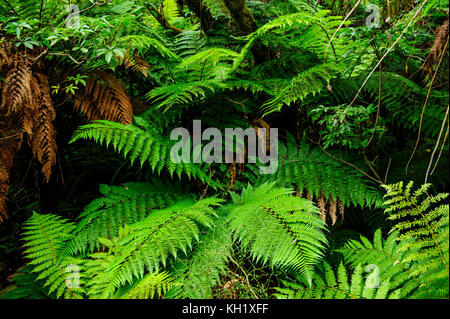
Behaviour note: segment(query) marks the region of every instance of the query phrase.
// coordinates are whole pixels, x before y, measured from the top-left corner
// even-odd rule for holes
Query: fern
[[[354,267],[359,265],[370,271],[375,271],[375,275],[379,276],[381,281],[390,280],[390,289],[399,291],[399,298],[404,298],[412,296],[422,284],[420,280],[414,276],[411,276],[411,270],[415,266],[407,261],[408,254],[414,253],[410,250],[403,249],[410,245],[409,241],[399,241],[399,231],[392,232],[386,239],[382,238],[381,230],[377,230],[374,234],[373,242],[363,236],[360,236],[360,241],[355,240],[351,240],[341,248],[336,250],[343,255],[344,262],[350,264]]]
[[[118,238],[110,241],[104,241],[110,249],[105,253],[96,253],[92,255],[93,261],[88,261],[88,265],[92,265],[96,267],[88,267],[95,272],[90,273],[91,282],[87,285],[91,286],[90,295],[99,298],[110,298],[116,290],[126,284],[132,284],[137,280],[142,280],[146,271],[150,273],[160,270],[161,264],[166,267],[169,257],[177,257],[180,251],[186,254],[188,249],[192,249],[193,241],[199,239],[199,225],[210,227],[213,223],[212,218],[215,214],[212,207],[218,205],[221,201],[214,198],[207,198],[196,203],[187,201],[181,202],[166,209],[155,211],[146,218],[137,223],[124,227]]]
[[[43,288],[44,283],[42,280],[36,281],[38,274],[31,272],[32,268],[30,265],[28,265],[18,270],[9,278],[11,285],[4,289],[0,291],[0,299],[43,299],[48,298],[49,294],[48,289]]]
[[[314,95],[318,94],[329,84],[330,80],[339,69],[336,65],[330,64],[324,65],[317,65],[297,75],[284,87],[281,90],[275,97],[265,103],[261,108],[265,116],[273,112],[278,111],[285,105],[289,106],[290,104],[298,101],[302,101],[311,94]]]
[[[294,185],[299,189],[300,193],[306,190],[309,194],[319,197],[322,191],[325,199],[333,198],[335,202],[339,199],[345,206],[354,205],[358,205],[362,207],[371,207],[369,206],[381,207],[383,202],[381,194],[372,186],[359,174],[352,169],[337,162],[318,148],[313,148],[304,141],[298,146],[291,135],[286,145],[280,143],[279,148],[279,167],[275,174],[262,176],[259,181],[260,184],[269,181],[276,181],[278,186],[291,187]]]
[[[173,278],[170,277],[168,273],[163,272],[161,273],[154,273],[146,275],[143,279],[134,285],[130,288],[124,293],[121,294],[117,297],[124,299],[151,299],[155,296],[161,296],[174,285],[173,282]]]
[[[150,37],[149,35],[127,35],[122,37],[118,39],[118,43],[119,43],[125,47],[138,50],[139,52],[143,52],[151,48],[155,50],[156,52],[169,61],[179,62],[181,59],[177,54],[172,51],[163,43],[158,39],[154,37]]]
[[[54,215],[41,215],[33,212],[33,216],[26,223],[24,236],[25,244],[25,256],[30,260],[29,264],[32,268],[32,272],[40,274],[35,280],[45,280],[44,287],[49,287],[49,293],[55,292],[57,298],[63,296],[69,298],[79,297],[83,291],[81,288],[74,285],[69,281],[70,273],[70,265],[79,263],[73,258],[65,258],[62,254],[62,249],[67,241],[71,239],[71,234],[74,229],[74,225],[66,220]]]
[[[255,189],[250,186],[243,190],[241,196],[233,195],[234,206],[229,213],[230,224],[235,236],[244,248],[248,250],[254,259],[264,264],[268,263],[272,267],[276,267],[300,274],[310,283],[312,277],[314,265],[319,262],[323,255],[323,251],[327,243],[324,233],[326,227],[320,218],[318,209],[308,200],[292,196],[290,190],[283,188],[274,188],[273,183],[262,185]]]
[[[172,177],[175,172],[180,179],[182,173],[186,174],[189,178],[194,177],[199,179],[204,182],[208,182],[208,176],[202,171],[200,167],[190,163],[175,163],[170,160],[170,149],[172,144],[160,137],[158,133],[147,131],[136,126],[130,125],[124,125],[117,123],[106,121],[97,121],[93,124],[89,124],[79,127],[72,138],[71,143],[81,139],[90,139],[107,146],[111,144],[116,152],[121,153],[124,157],[128,157],[132,164],[139,158],[141,166],[146,162],[148,162],[153,171],[157,171],[159,175],[162,169],[166,168]]]
[[[100,185],[100,191],[104,196],[91,202],[78,217],[79,222],[74,230],[74,238],[66,248],[66,254],[73,255],[79,253],[93,252],[94,249],[98,249],[100,244],[97,238],[113,238],[118,236],[119,230],[127,224],[133,224],[145,218],[155,209],[161,209],[173,205],[179,200],[188,199],[189,195],[185,194],[173,187],[154,180],[153,184],[147,183],[130,183],[119,186],[114,186]]]
[[[313,282],[310,286],[300,283],[284,281],[285,287],[275,289],[279,292],[275,295],[281,299],[397,299],[399,295],[397,290],[390,293],[390,282],[388,280],[377,283],[372,276],[364,276],[363,268],[359,265],[355,267],[353,273],[348,274],[345,266],[341,263],[338,267],[336,273],[328,263],[323,263],[323,275],[315,274]]]
[[[225,81],[229,75],[227,74],[231,71],[232,61],[239,55],[236,52],[228,49],[216,48],[211,48],[200,51],[196,54],[186,58],[176,67],[175,72],[177,79],[184,78],[190,81],[214,80],[213,79]]]
[[[158,103],[157,108],[163,108],[165,112],[176,105],[188,105],[196,101],[202,100],[211,94],[226,88],[226,84],[216,80],[206,80],[200,81],[173,84],[153,89],[145,96],[154,103]]]
[[[181,256],[181,260],[174,265],[172,273],[177,277],[177,284],[171,292],[165,297],[175,296],[179,298],[204,299],[208,299],[213,297],[213,287],[219,283],[220,276],[226,269],[229,254],[231,253],[232,243],[231,231],[227,223],[226,215],[222,212],[212,229],[208,230],[193,250],[190,256],[185,259]]]
[[[387,191],[386,197],[390,198],[384,203],[390,207],[385,210],[390,214],[389,219],[397,221],[393,229],[400,231],[399,240],[410,243],[401,247],[400,251],[405,251],[410,252],[404,260],[404,262],[413,262],[416,266],[411,272],[411,276],[418,276],[426,287],[434,287],[433,283],[438,283],[439,291],[433,291],[429,289],[424,290],[422,296],[448,296],[449,290],[448,282],[449,274],[449,208],[448,204],[440,204],[441,201],[448,197],[448,193],[442,193],[435,196],[428,196],[422,200],[421,197],[426,194],[431,185],[425,184],[415,191],[412,192],[413,182],[408,183],[405,188],[402,182],[396,184],[383,186]]]

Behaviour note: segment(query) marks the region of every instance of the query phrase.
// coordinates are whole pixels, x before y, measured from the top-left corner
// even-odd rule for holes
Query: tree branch
[[[153,16],[160,24],[164,29],[173,31],[177,35],[182,33],[184,31],[170,24],[165,16],[163,4],[160,5],[159,9],[158,9],[151,4],[147,4],[147,8],[149,11]]]

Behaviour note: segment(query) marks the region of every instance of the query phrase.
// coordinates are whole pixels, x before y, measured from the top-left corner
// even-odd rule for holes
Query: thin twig
[[[8,139],[13,138],[20,135],[22,133],[16,133],[16,134],[9,136],[0,138],[0,142],[2,140],[4,140]]]
[[[391,163],[392,159],[393,158],[390,158],[388,164],[388,166],[386,170],[384,181],[385,185],[387,182],[387,178]]]
[[[358,7],[362,0],[358,0],[358,1],[344,19],[341,23],[337,29],[334,33],[329,41],[324,54],[324,62],[323,62],[325,65],[328,50],[333,40],[338,32],[356,9]]]
[[[375,122],[374,131],[366,146],[366,150],[368,147],[371,143],[376,133],[376,131],[378,124],[380,112],[381,105],[382,87],[382,67],[380,64],[379,88],[378,104],[377,111],[376,120]]]
[[[370,179],[375,182],[379,184],[383,184],[384,183],[380,180],[371,176],[365,172],[360,169],[356,166],[342,159],[340,159],[334,156],[325,150],[320,143],[316,142],[309,138],[308,138],[310,141],[319,146],[320,149],[327,155],[334,159],[343,163],[351,167]]]
[[[12,5],[8,0],[2,0],[7,4],[8,4],[11,9],[12,9],[15,14],[15,15],[19,16],[19,15],[15,9]]]
[[[423,122],[424,113],[429,100],[429,97],[431,93],[431,89],[437,75],[447,47],[449,39],[447,37],[447,41],[446,43],[443,51],[442,51],[440,59],[437,67],[432,79],[429,87],[424,105],[422,111],[419,125],[418,134],[415,145],[414,149],[409,159],[405,168],[405,172],[407,175],[409,165],[411,162],[414,156],[418,146],[421,135],[421,130]]]
[[[69,53],[64,53],[57,52],[53,53],[50,53],[47,55],[52,56],[64,56],[68,57],[71,61],[78,65],[83,63],[83,60],[80,62],[74,59]]]
[[[238,266],[243,273],[246,279],[247,284],[248,288],[252,294],[255,298],[255,299],[259,299],[258,297],[251,287],[247,273],[245,271],[240,264],[235,261],[230,255],[229,258],[234,264]]]
[[[425,0],[404,29],[400,35],[396,40],[388,49],[367,77],[358,91],[356,95],[352,101],[347,107],[348,108],[353,105],[355,101],[356,101],[365,85],[366,85],[370,78],[378,67],[380,66],[383,61],[387,56],[393,49],[397,44],[417,17],[424,6],[428,1],[429,0]]]
[[[434,166],[430,174],[430,176],[433,175],[434,172],[438,164],[440,159],[448,137],[449,131],[449,125],[447,125],[447,128],[445,136],[439,153],[438,157]]]
[[[439,145],[443,130],[447,121],[447,119],[449,111],[449,106],[447,106],[446,114],[445,115],[438,137],[436,144],[431,156],[430,160],[425,177],[425,181],[424,183],[426,184],[428,179],[428,175],[434,158],[435,153]]]

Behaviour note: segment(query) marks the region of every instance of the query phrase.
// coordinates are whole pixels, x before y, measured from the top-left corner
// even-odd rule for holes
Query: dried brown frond
[[[6,106],[9,114],[12,112],[18,112],[22,110],[24,106],[30,104],[32,99],[32,80],[31,61],[16,52],[11,58],[12,60],[8,71],[5,78],[5,83],[2,89],[2,103],[0,106],[0,110]]]
[[[270,150],[270,126],[268,123],[261,119],[254,119],[252,123],[257,135],[262,150],[266,149],[267,154]],[[265,129],[265,137],[264,134],[264,130],[258,129],[261,128]]]
[[[305,198],[310,201],[312,201],[313,197],[312,196],[309,192],[306,191]]]
[[[434,42],[426,61],[426,64],[431,75],[433,72],[433,68],[436,63],[441,55],[446,42],[449,36],[449,20],[447,19],[441,26],[436,29],[435,34],[436,34]]]
[[[126,69],[129,69],[137,73],[141,73],[144,77],[148,77],[147,71],[149,70],[150,66],[147,62],[143,60],[143,58],[136,53],[131,54],[125,54],[124,58],[122,59],[122,63]]]
[[[0,115],[0,222],[2,222],[6,219],[7,215],[6,202],[9,189],[10,172],[13,165],[14,158],[22,143],[22,136],[14,127],[15,123],[14,119]]]
[[[83,113],[91,120],[103,119],[118,122],[124,124],[128,124],[132,123],[133,108],[130,100],[121,81],[120,81],[111,74],[103,71],[97,71],[90,74],[86,82],[86,87],[83,93],[79,93],[75,95],[75,108]]]
[[[229,189],[234,190],[234,185],[236,181],[237,169],[236,160],[234,160],[232,164],[228,164],[228,168],[230,173],[230,176]]]
[[[337,204],[331,196],[328,201],[329,205],[329,214],[331,218],[332,222],[332,226],[333,225],[336,223],[337,219]]]
[[[338,198],[337,202],[339,213],[341,216],[341,221],[345,220],[344,219],[344,210],[345,212],[344,203],[339,199]]]
[[[10,64],[9,53],[9,47],[6,41],[3,39],[4,40],[0,40],[0,70],[5,64],[6,66]]]
[[[300,192],[300,191],[298,187],[296,185],[294,189],[295,193],[295,196],[298,197],[303,197],[301,193]]]
[[[56,131],[53,124],[56,114],[51,98],[50,93],[47,76],[39,73],[35,73],[35,84],[40,88],[35,94],[35,98],[38,104],[38,109],[36,113],[31,140],[31,146],[34,156],[42,164],[42,171],[45,177],[46,182],[48,182],[50,177],[53,165],[56,163],[56,152],[57,148],[56,139]]]

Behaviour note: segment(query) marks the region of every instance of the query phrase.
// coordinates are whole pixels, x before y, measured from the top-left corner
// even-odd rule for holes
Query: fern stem
[[[73,294],[70,288],[66,283],[66,279],[64,275],[64,273],[61,268],[58,264],[58,260],[56,252],[45,230],[45,226],[44,228],[39,218],[39,224],[45,237],[48,242],[53,254],[55,261],[55,266],[57,266],[60,272],[61,276],[64,281],[69,293],[72,298]]]

